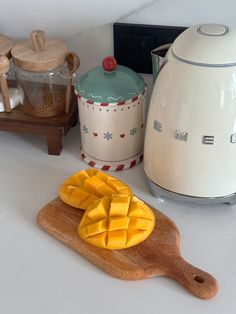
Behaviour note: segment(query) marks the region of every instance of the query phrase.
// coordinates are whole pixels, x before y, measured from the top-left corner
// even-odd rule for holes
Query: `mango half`
[[[118,194],[130,196],[132,193],[131,189],[124,183],[116,178],[104,173],[104,172],[91,168],[78,172],[74,174],[65,181],[62,185],[59,190],[59,195],[62,201],[76,208],[85,209],[89,206],[95,201],[105,196],[108,196],[114,194]]]
[[[115,195],[104,197],[96,201],[90,206],[87,209],[78,227],[78,234],[84,241],[99,248],[112,249],[124,249],[135,245],[145,240],[150,235],[154,228],[155,224],[155,216],[153,212],[149,207],[136,197],[134,196],[119,195]]]

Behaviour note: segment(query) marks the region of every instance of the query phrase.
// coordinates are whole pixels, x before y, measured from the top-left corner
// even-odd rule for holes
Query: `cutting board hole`
[[[204,283],[204,278],[198,275],[196,275],[195,277],[194,275],[194,280],[199,283]]]

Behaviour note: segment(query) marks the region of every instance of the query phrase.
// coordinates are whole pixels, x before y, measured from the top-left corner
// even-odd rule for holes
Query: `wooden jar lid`
[[[63,64],[64,64],[66,56],[68,50],[67,46],[64,42],[55,39],[45,38],[45,32],[37,30],[30,33],[31,39],[21,43],[15,45],[11,52],[13,61],[15,65],[25,70],[37,72],[45,72],[53,69]]]
[[[13,43],[13,42],[10,37],[3,35],[0,34],[0,55],[4,55],[7,56],[12,48],[14,44]]]

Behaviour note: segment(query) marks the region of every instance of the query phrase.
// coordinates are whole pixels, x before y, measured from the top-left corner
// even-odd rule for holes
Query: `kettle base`
[[[174,200],[178,201],[189,202],[197,204],[225,204],[232,205],[236,204],[236,193],[221,197],[199,197],[181,194],[170,191],[159,186],[149,179],[148,180],[148,184],[151,191],[154,196],[158,198],[165,198]]]

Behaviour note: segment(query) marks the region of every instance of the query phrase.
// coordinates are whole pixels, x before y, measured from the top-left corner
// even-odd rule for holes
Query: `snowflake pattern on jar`
[[[88,128],[84,125],[83,124],[83,129],[84,133],[88,134],[89,132]]]
[[[108,131],[104,133],[103,134],[103,138],[107,140],[108,141],[110,141],[114,139],[114,134]],[[138,128],[137,128],[134,127],[130,129],[128,134],[131,136],[135,136],[138,132]],[[89,133],[89,130],[87,126],[85,125],[82,126],[82,131],[87,134]],[[123,139],[124,137],[125,139],[125,133],[122,133],[118,136]],[[94,137],[99,137],[98,134],[99,133],[93,132]],[[141,128],[143,128],[143,124],[142,123]]]
[[[108,132],[107,132],[105,133],[104,134],[104,139],[107,139],[108,141],[113,139],[113,137],[112,133]]]
[[[134,136],[137,132],[137,128],[133,127],[134,128],[130,129],[129,135]]]

